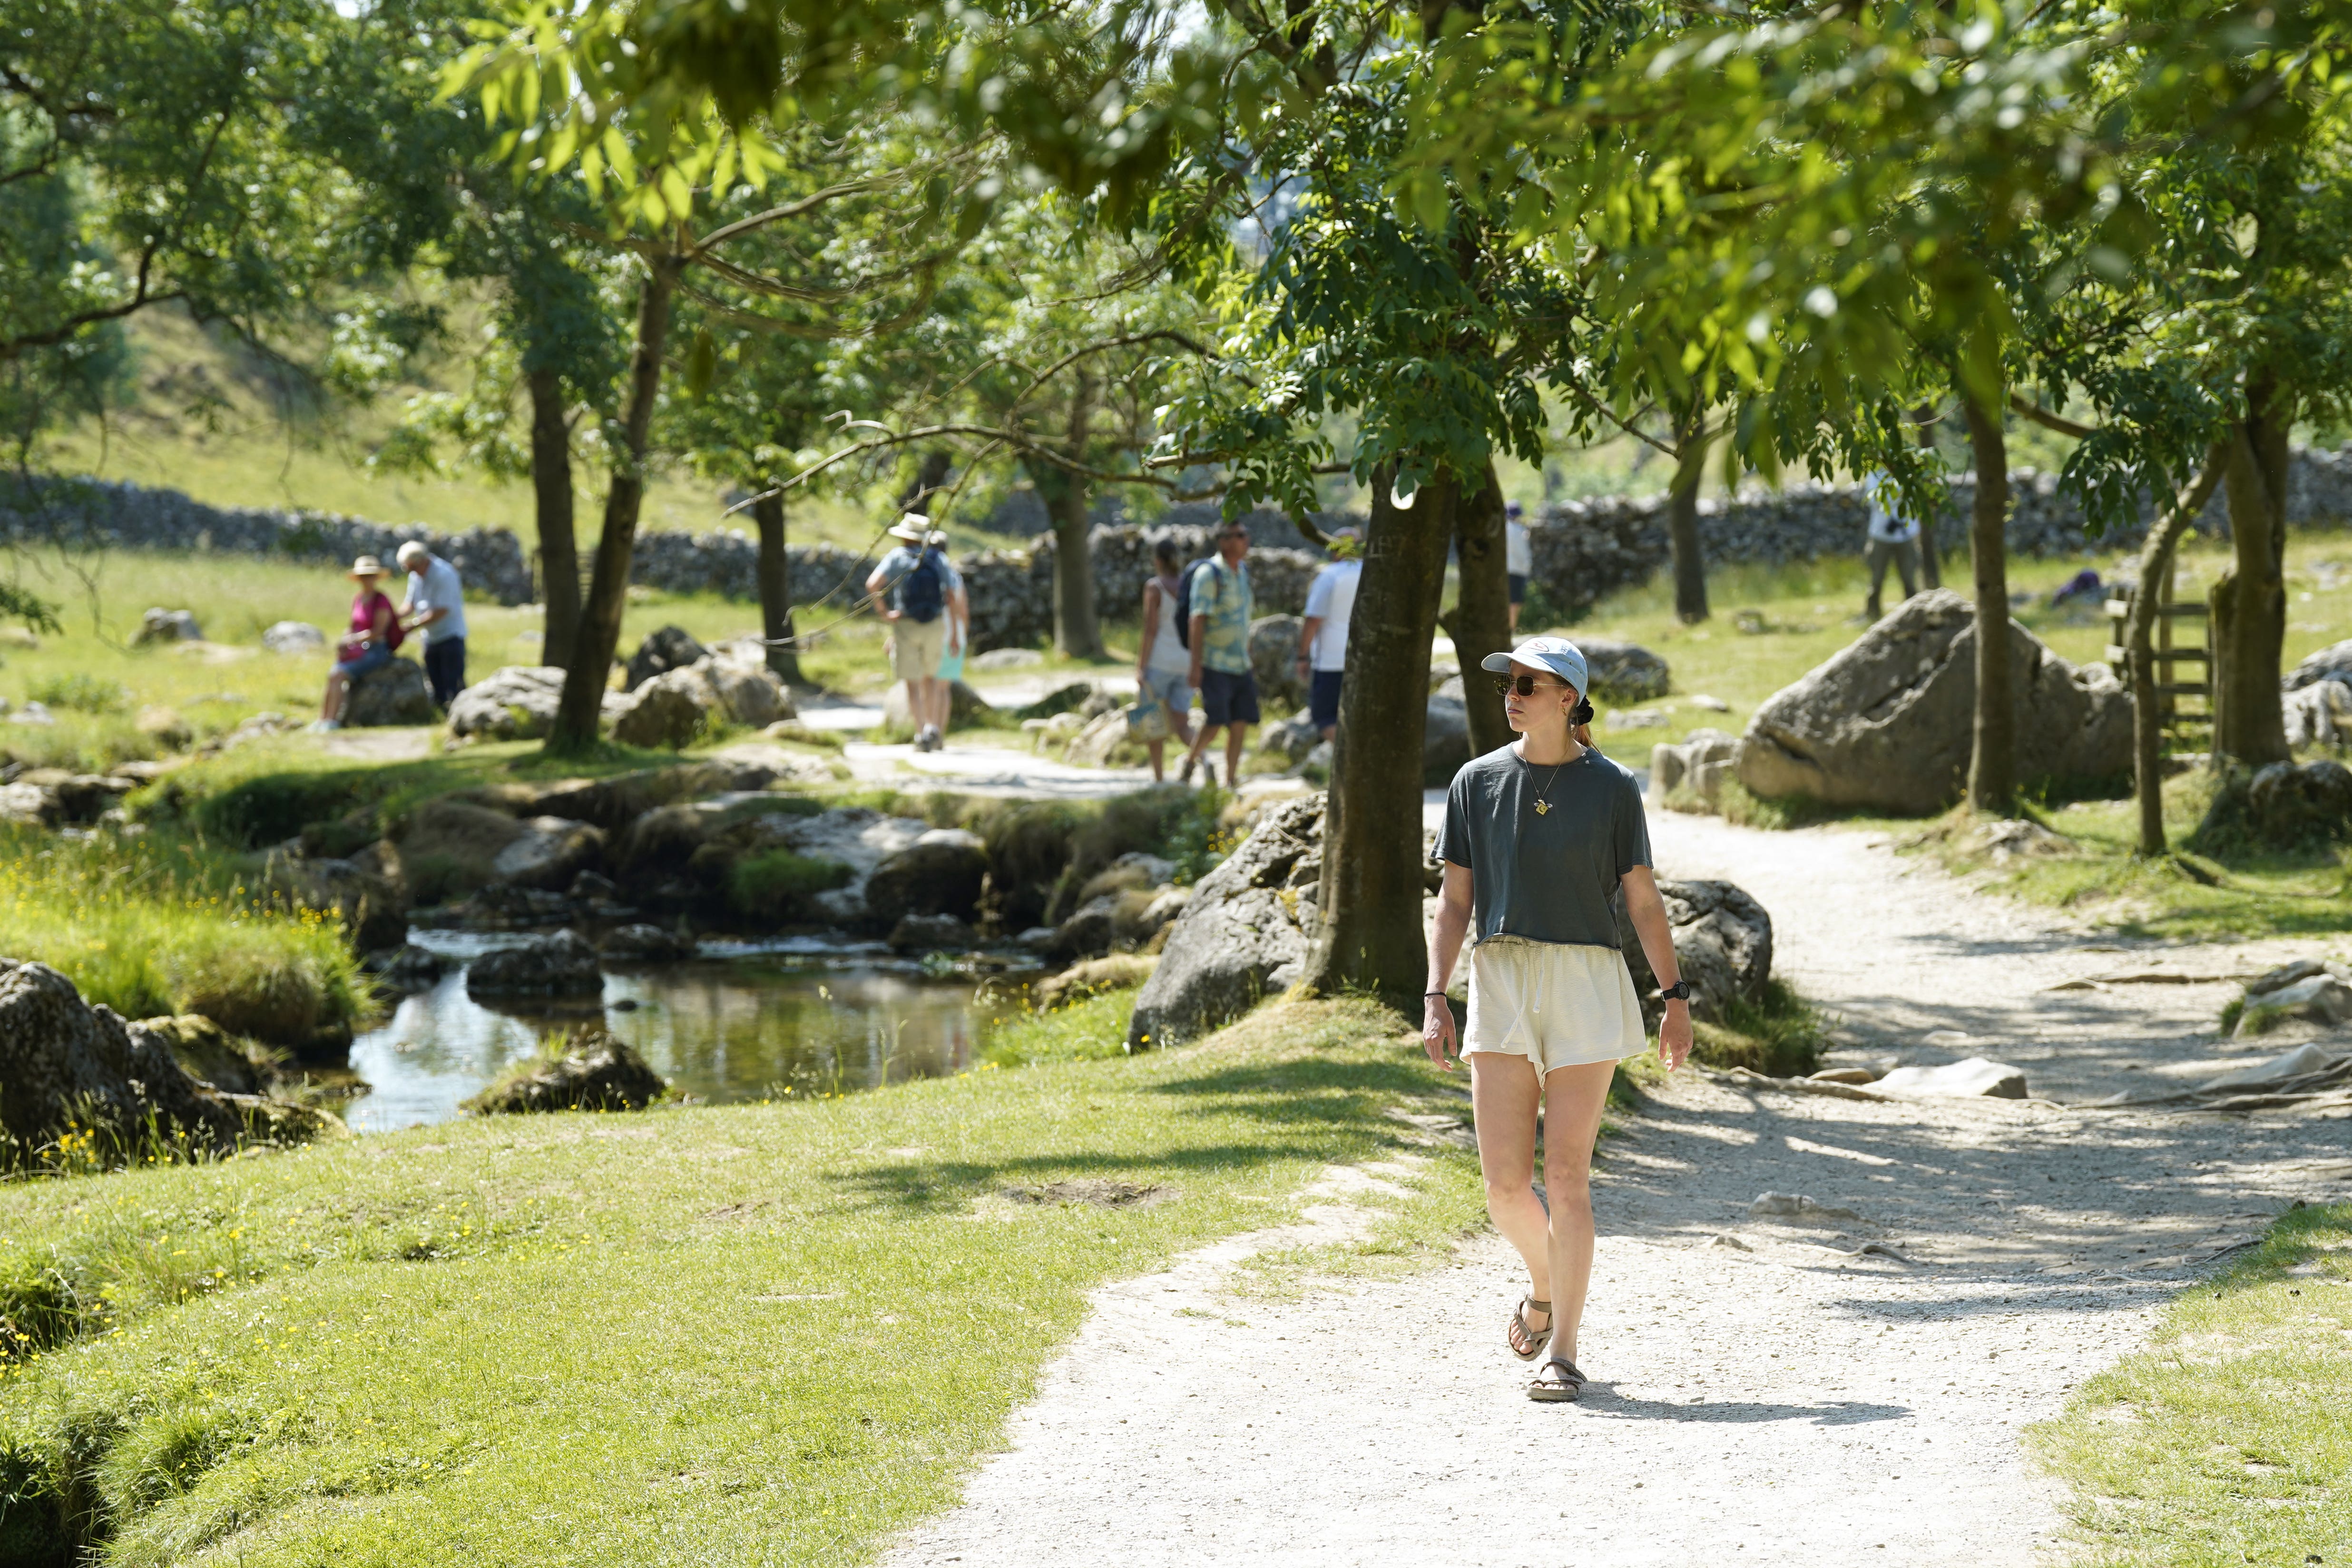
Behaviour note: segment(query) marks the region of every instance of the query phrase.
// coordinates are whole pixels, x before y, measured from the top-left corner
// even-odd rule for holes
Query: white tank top
[[[1157,674],[1188,674],[1190,669],[1191,654],[1177,635],[1176,626],[1178,581],[1171,577],[1156,577],[1151,580],[1160,589],[1159,623],[1147,660],[1147,668]]]

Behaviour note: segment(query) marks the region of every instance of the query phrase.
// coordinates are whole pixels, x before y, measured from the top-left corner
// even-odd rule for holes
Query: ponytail
[[[1570,732],[1571,737],[1580,746],[1590,748],[1593,746],[1590,727],[1594,718],[1594,710],[1588,698],[1580,695],[1579,701],[1569,714]]]

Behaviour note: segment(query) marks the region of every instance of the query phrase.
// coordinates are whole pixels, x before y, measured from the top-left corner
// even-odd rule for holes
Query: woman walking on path
[[[1193,692],[1189,681],[1191,655],[1178,633],[1176,610],[1181,554],[1174,537],[1162,537],[1152,547],[1156,575],[1144,585],[1142,599],[1142,635],[1137,671],[1139,689],[1163,707],[1168,732],[1188,752],[1192,739],[1189,717]],[[1164,738],[1147,742],[1155,782],[1164,782]]]
[[[1468,763],[1454,778],[1438,846],[1444,876],[1430,944],[1423,1045],[1433,1063],[1449,1071],[1456,1055],[1470,1064],[1476,1136],[1491,1218],[1525,1260],[1531,1289],[1507,1320],[1507,1341],[1523,1362],[1546,1357],[1528,1395],[1538,1401],[1574,1401],[1586,1381],[1576,1362],[1578,1330],[1591,1274],[1595,1235],[1588,1181],[1591,1155],[1615,1063],[1645,1048],[1639,1003],[1619,944],[1611,897],[1619,890],[1666,1001],[1657,1049],[1670,1071],[1685,1061],[1692,1041],[1687,984],[1681,982],[1668,921],[1655,883],[1640,790],[1632,774],[1591,747],[1586,659],[1566,638],[1537,637],[1482,661],[1504,691],[1507,722],[1522,738]],[[1445,991],[1462,944],[1475,924],[1465,1037],[1459,1045]],[[1543,1201],[1530,1189],[1540,1104],[1545,1131]]]

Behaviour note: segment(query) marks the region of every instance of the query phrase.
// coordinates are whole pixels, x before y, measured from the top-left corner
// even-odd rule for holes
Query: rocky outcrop
[[[2331,759],[2319,759],[2301,763],[2281,763],[2267,765],[2251,773],[2232,769],[2216,791],[2197,835],[2200,843],[2221,844],[2234,838],[2250,838],[2262,845],[2287,849],[2352,839],[2352,770]]]
[[[796,716],[793,701],[779,678],[767,667],[758,644],[726,643],[688,664],[649,675],[614,706],[612,715],[613,738],[625,744],[651,748],[680,749],[716,724],[729,722],[757,728]]]
[[[605,934],[599,945],[599,953],[605,962],[630,963],[659,963],[677,962],[694,957],[697,947],[692,941],[674,931],[643,922],[624,925]]]
[[[1695,729],[1679,743],[1662,742],[1653,746],[1648,790],[1654,799],[1664,804],[1671,798],[1696,799],[1710,810],[1719,807],[1722,782],[1731,775],[1739,740],[1727,731],[1710,728]]]
[[[502,667],[463,689],[450,705],[446,721],[452,735],[504,741],[544,738],[553,725],[566,673],[562,668],[530,666]],[[602,714],[608,722],[627,700],[623,694],[607,691],[602,699]]]
[[[466,975],[467,991],[475,995],[562,997],[593,996],[601,994],[603,979],[595,950],[581,935],[567,930],[486,953],[470,963]]]
[[[131,638],[133,646],[203,640],[203,634],[194,614],[184,609],[175,610],[152,606],[143,613],[141,625]]]
[[[1733,883],[1704,880],[1685,881],[1660,879],[1657,885],[1667,913],[1681,976],[1694,987],[1690,1008],[1695,1018],[1719,1020],[1728,1001],[1760,1002],[1771,972],[1773,936],[1770,918],[1755,899]],[[1642,1002],[1645,1022],[1654,1029],[1664,1008],[1654,995],[1658,983],[1621,900],[1617,912],[1619,942]]]
[[[1975,626],[1972,605],[1956,592],[1938,588],[1908,600],[1858,640],[1758,709],[1743,738],[1735,769],[1742,785],[1759,797],[1808,796],[1820,801],[1913,814],[1929,814],[1950,805],[1963,787],[1971,745]],[[2131,767],[2131,714],[2128,696],[2104,665],[2073,667],[2012,620],[2010,626],[2020,782],[2050,779],[2083,784],[2122,778]]]
[[[1311,795],[1286,801],[1266,812],[1246,841],[1199,883],[1169,933],[1156,968],[1138,996],[1128,1039],[1130,1049],[1181,1043],[1219,1026],[1297,979],[1314,931],[1312,890],[1320,876],[1322,796]]]
[[[877,927],[894,926],[908,917],[949,916],[966,921],[975,914],[990,866],[986,847],[980,836],[963,829],[932,828],[920,835],[914,843],[879,861],[866,879],[864,891],[866,922]]]
[[[109,1007],[86,1004],[71,982],[47,965],[0,959],[0,1131],[7,1142],[0,1161],[12,1167],[36,1163],[43,1149],[68,1132],[89,1135],[101,1156],[134,1155],[150,1132],[188,1140],[203,1150],[224,1152],[237,1144],[246,1122],[233,1103],[194,1080],[179,1065],[163,1036],[128,1024]]]
[[[488,870],[493,882],[530,888],[553,889],[568,888],[581,872],[602,869],[605,834],[594,826],[561,817],[539,816],[519,825],[520,831],[499,851]]]
[[[430,724],[439,717],[421,664],[396,655],[389,663],[352,682],[344,719],[346,726],[362,727]]]
[[[163,1043],[184,1072],[202,1085],[226,1093],[251,1095],[263,1093],[275,1080],[275,1059],[265,1050],[233,1036],[207,1016],[194,1014],[150,1017],[138,1021],[134,1026]]]
[[[596,1025],[575,1030],[559,1047],[531,1060],[465,1102],[464,1109],[475,1114],[541,1113],[574,1110],[605,1111],[639,1110],[665,1094],[667,1085],[635,1050]]]
[[[1651,701],[1667,695],[1671,688],[1670,668],[1664,658],[1639,645],[1613,637],[1570,634],[1586,658],[1591,698],[1603,702],[1623,703]]]
[[[709,650],[681,626],[667,625],[647,635],[625,665],[625,689],[632,692],[658,675],[690,666],[709,656]]]

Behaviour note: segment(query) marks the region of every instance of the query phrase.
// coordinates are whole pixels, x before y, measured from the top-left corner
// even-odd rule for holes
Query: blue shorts
[[[1203,669],[1201,693],[1204,722],[1210,729],[1229,724],[1255,724],[1261,721],[1259,700],[1254,673],[1231,673],[1214,669]]]
[[[1527,574],[1507,574],[1508,588],[1508,602],[1514,605],[1523,605],[1529,579]]]
[[[351,680],[355,680],[388,665],[395,657],[393,650],[383,643],[377,641],[353,658],[337,663],[334,671]]]
[[[1147,668],[1139,683],[1140,689],[1150,694],[1164,706],[1172,719],[1181,718],[1190,712],[1193,693],[1184,671],[1157,671]]]
[[[1319,731],[1335,727],[1338,722],[1343,670],[1314,670],[1311,677],[1309,704],[1311,722]]]

